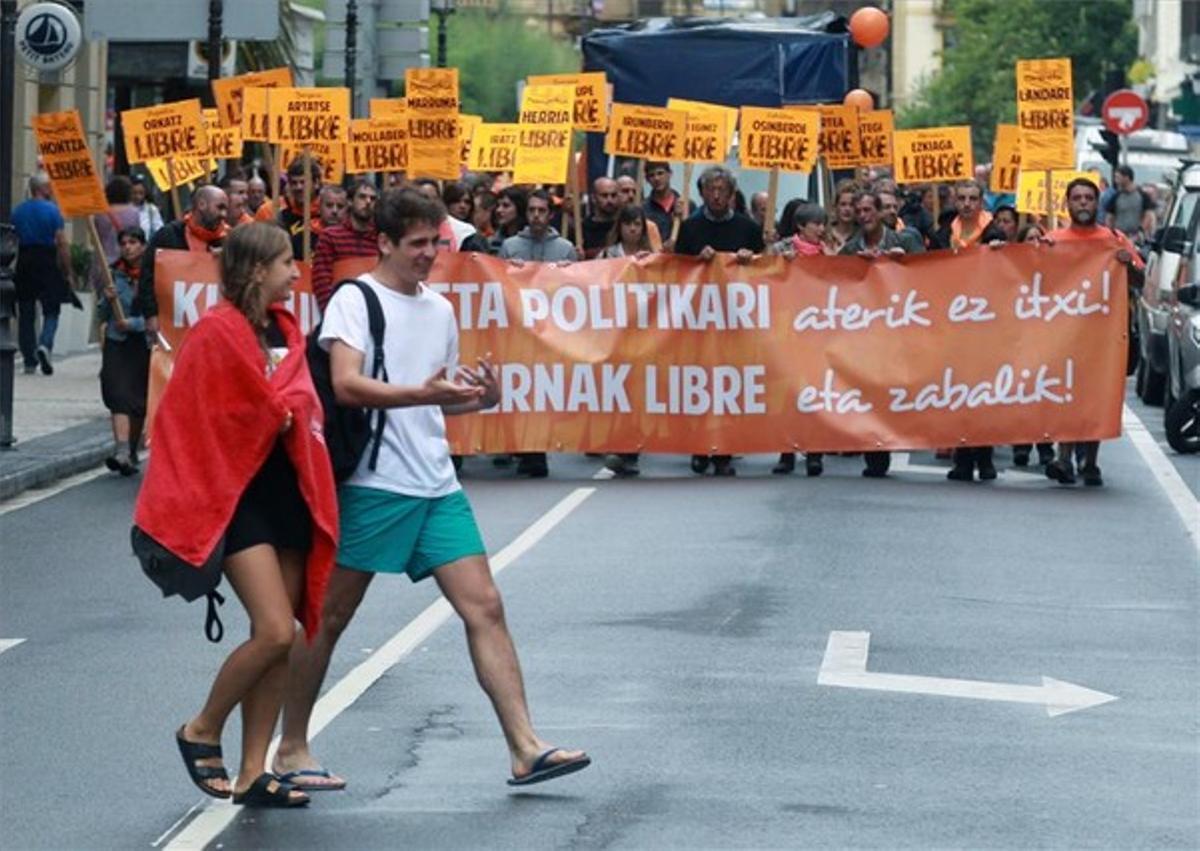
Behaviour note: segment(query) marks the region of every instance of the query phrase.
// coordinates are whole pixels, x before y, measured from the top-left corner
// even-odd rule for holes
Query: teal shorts
[[[487,553],[470,505],[462,490],[442,497],[428,498],[409,496],[374,488],[342,485],[339,489],[340,535],[337,562],[341,567],[376,573],[407,573],[413,583],[426,578],[438,567],[466,557]]]

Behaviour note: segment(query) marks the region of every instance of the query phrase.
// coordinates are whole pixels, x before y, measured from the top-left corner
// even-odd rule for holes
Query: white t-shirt
[[[382,489],[409,496],[435,498],[461,490],[450,458],[442,410],[435,405],[388,409],[382,443],[375,471],[369,470],[369,448],[347,484]],[[358,278],[368,284],[378,296],[385,319],[384,350],[388,382],[393,385],[420,385],[445,366],[452,377],[458,361],[458,331],[452,306],[446,298],[421,284],[416,295],[408,296],[386,287],[368,273]],[[358,288],[344,285],[337,290],[325,310],[319,341],[327,351],[336,339],[364,354],[363,374],[370,376],[374,356],[365,301]]]

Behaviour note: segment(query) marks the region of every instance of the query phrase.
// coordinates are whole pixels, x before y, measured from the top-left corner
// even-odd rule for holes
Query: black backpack
[[[341,482],[353,475],[369,445],[371,450],[369,468],[375,471],[386,421],[386,410],[341,405],[337,402],[333,387],[329,354],[319,343],[321,324],[310,333],[307,345],[307,358],[314,385],[325,412],[324,438],[332,463],[335,480]],[[370,286],[358,279],[344,279],[335,286],[334,291],[345,285],[355,285],[362,294],[367,308],[369,329],[373,345],[373,359],[370,377],[386,382],[388,378],[384,362],[384,342],[385,320],[380,302]]]

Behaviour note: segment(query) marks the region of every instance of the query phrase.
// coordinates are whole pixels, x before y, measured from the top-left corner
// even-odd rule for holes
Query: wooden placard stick
[[[683,218],[687,216],[693,179],[694,163],[684,163],[683,192],[682,197],[675,202],[682,207],[673,218],[670,239],[673,245],[677,238]]]
[[[583,189],[580,185],[575,148],[575,137],[572,133],[569,160],[568,181],[571,188],[573,225],[575,241],[575,246],[579,256],[583,256],[584,248],[582,209],[582,202],[581,198]]]
[[[276,217],[282,212],[283,206],[282,198],[284,173],[282,144],[276,144],[275,149],[274,162],[277,163],[273,177],[273,196],[272,200],[274,207]]]
[[[107,296],[113,312],[114,320],[120,322],[126,319],[123,308],[117,295],[114,280],[104,252],[104,248],[93,217],[88,215],[86,218],[89,232],[98,258],[106,286],[106,291],[112,289],[113,296]]]
[[[1048,219],[1048,230],[1054,230],[1057,226],[1057,211],[1056,200],[1053,195],[1053,179],[1051,170],[1045,170],[1045,196]]]
[[[637,196],[639,205],[643,204],[645,199],[644,187],[646,180],[646,159],[639,158],[637,162],[636,174],[637,186]]]
[[[310,147],[306,144],[303,148],[304,183],[302,251],[302,258],[306,263],[311,261],[311,216],[312,182],[311,178],[312,162]]]
[[[769,245],[777,240],[775,211],[777,203],[779,176],[779,168],[775,167],[770,170],[768,184],[768,192],[767,205],[763,221],[764,242]]]

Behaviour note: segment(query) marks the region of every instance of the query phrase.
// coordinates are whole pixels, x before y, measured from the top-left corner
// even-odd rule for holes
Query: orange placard
[[[1016,208],[1018,212],[1040,215],[1046,215],[1052,206],[1058,219],[1064,222],[1070,220],[1066,200],[1066,188],[1071,181],[1080,178],[1090,180],[1099,187],[1100,181],[1100,174],[1095,172],[1072,170],[1053,170],[1051,174],[1051,184],[1050,197],[1046,195],[1046,171],[1019,172],[1016,190]]]
[[[733,142],[733,138],[737,128],[739,116],[739,112],[737,108],[715,104],[672,97],[667,99],[667,109],[684,111],[688,114],[690,135],[690,121],[701,116],[719,117],[725,127],[726,135],[723,146],[722,162],[727,154]]]
[[[214,108],[202,110],[208,141],[208,157],[215,159],[241,159],[243,146],[240,124],[223,128],[219,123],[218,110]]]
[[[293,79],[291,69],[286,67],[248,73],[232,77],[216,79],[212,83],[212,89],[218,112],[220,126],[229,129],[241,127],[243,119],[243,91],[248,88],[262,88],[293,87]]]
[[[718,106],[673,98],[668,100],[668,108],[685,112],[687,117],[684,144],[680,160],[687,163],[723,163],[727,155],[731,133],[728,124],[732,112],[732,120],[736,121],[736,110]]]
[[[893,146],[894,118],[891,110],[873,110],[859,113],[859,127],[861,158],[861,164],[869,166],[878,165],[891,165],[893,161]]]
[[[461,114],[457,117],[459,121],[460,161],[464,167],[469,166],[472,140],[475,130],[483,121],[482,116],[470,114]]]
[[[346,172],[353,174],[370,172],[393,173],[406,171],[408,158],[408,145],[407,141],[408,125],[404,117],[354,119],[350,125],[350,141],[346,148]]]
[[[518,124],[494,124],[482,123],[474,130],[470,159],[468,166],[469,170],[480,172],[501,172],[510,171],[515,168],[517,150],[520,132]]]
[[[340,144],[310,143],[304,144],[286,143],[281,146],[281,169],[286,172],[287,168],[295,161],[302,158],[305,146],[309,149],[311,159],[322,169],[322,183],[340,183],[346,174],[344,154],[344,146]]]
[[[1018,179],[1021,163],[1020,130],[1017,125],[1007,124],[999,124],[996,128],[993,153],[992,168],[989,181],[989,189],[996,193],[1016,193],[1018,186]],[[1046,210],[1043,205],[1041,211]]]
[[[409,172],[412,176],[456,180],[461,174],[461,147],[459,139],[459,85],[457,68],[408,68],[405,73],[407,106],[406,113],[409,123]]]
[[[50,178],[56,201],[64,217],[84,216],[108,211],[108,205],[98,173],[85,137],[80,116],[77,109],[63,112],[36,114],[31,118],[37,141],[39,155]]]
[[[1074,108],[1071,60],[1066,58],[1052,59],[1018,60],[1016,66],[1017,112],[1021,138],[1023,167],[1027,170],[1071,169],[1075,167],[1074,144]]]
[[[268,94],[269,88],[254,88],[248,87],[242,90],[242,119],[241,126],[243,141],[250,141],[267,142],[270,132],[270,124],[268,108]]]
[[[571,145],[571,127],[575,89],[574,85],[527,85],[524,89],[518,124],[519,131],[513,182],[517,184],[562,183],[566,181]]]
[[[369,102],[369,118],[392,118],[403,117],[407,108],[406,98],[371,98]]]
[[[683,111],[637,105],[613,103],[610,122],[605,141],[605,153],[614,156],[623,156],[656,161],[676,161],[683,152],[687,125],[687,113]]]
[[[894,136],[894,177],[899,184],[939,182],[957,182],[974,178],[974,165],[969,126],[956,126],[895,131]]]
[[[604,72],[585,72],[587,73],[568,74],[532,75],[527,78],[528,85],[567,85],[574,87],[572,129],[591,132],[606,132],[608,125],[608,95],[609,87]]]
[[[500,371],[502,401],[494,413],[453,419],[450,433],[454,452],[567,451],[639,451],[681,453],[878,450],[1111,438],[1119,434],[1124,391],[1127,282],[1116,240],[945,252],[874,262],[852,257],[766,258],[744,266],[725,253],[709,262],[671,255],[578,263],[564,267],[529,262],[522,269],[480,254],[439,253],[428,286],[449,298],[459,320],[462,363],[489,352]],[[161,325],[175,348],[180,334],[217,300],[215,260],[205,255],[160,251],[155,272]],[[339,264],[334,276],[361,273],[374,264],[372,257]],[[303,325],[316,316],[307,294],[296,305]]]
[[[148,160],[187,157],[201,157],[206,154],[208,146],[206,130],[199,99],[189,99],[150,107],[126,110],[120,113],[127,158],[130,163],[140,163]]]
[[[214,159],[186,157],[172,160],[169,165],[166,159],[150,160],[143,164],[160,190],[166,192],[175,187],[185,186],[217,170],[218,164]]]
[[[819,105],[821,124],[819,139],[819,150],[829,168],[836,169],[849,169],[863,164],[859,126],[860,111],[854,106],[836,105]]]
[[[323,88],[281,88],[267,89],[269,141],[275,143],[308,143],[343,144],[347,141],[350,110],[348,88]]]
[[[775,109],[743,107],[741,111],[739,153],[742,168],[810,172],[816,167],[819,146],[820,114],[816,109]]]

